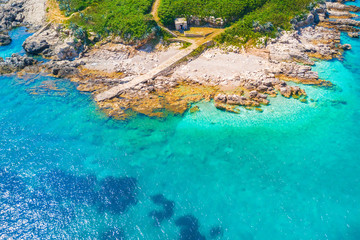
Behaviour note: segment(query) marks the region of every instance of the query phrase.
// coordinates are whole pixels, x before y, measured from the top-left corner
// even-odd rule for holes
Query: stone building
[[[177,31],[188,30],[188,24],[186,18],[176,18],[175,21],[175,27]]]

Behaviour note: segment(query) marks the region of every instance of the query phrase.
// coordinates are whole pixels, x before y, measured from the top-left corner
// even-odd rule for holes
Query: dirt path
[[[158,10],[160,6],[161,0],[155,0],[154,5],[153,3],[151,14],[154,16],[154,20],[159,24],[160,24],[160,20],[158,16]]]
[[[47,5],[47,17],[48,21],[51,21],[57,23],[62,23],[65,21],[69,19],[69,18],[64,16],[60,9],[58,3],[57,4],[56,0],[47,0],[46,7]]]
[[[153,3],[151,14],[153,15],[154,19],[157,23],[159,27],[160,27],[165,31],[172,35],[173,37],[177,38],[178,36],[172,31],[163,25],[160,21],[160,19],[158,15],[158,10],[160,6],[161,0],[155,0],[154,5]]]

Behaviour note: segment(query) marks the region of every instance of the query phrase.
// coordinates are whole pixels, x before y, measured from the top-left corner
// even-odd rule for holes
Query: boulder
[[[258,94],[258,98],[263,99],[267,99],[268,96],[265,94]]]
[[[227,96],[224,94],[219,94],[214,98],[215,102],[226,103],[227,101]]]
[[[78,68],[81,64],[77,62],[69,61],[65,61],[50,61],[43,65],[46,70],[56,76],[59,77],[63,78],[68,77],[72,77],[78,74],[79,72]]]
[[[67,59],[70,60],[78,56],[78,54],[74,47],[67,44],[64,44],[57,47],[56,46],[55,53],[56,55],[58,60],[63,60]]]
[[[231,95],[227,96],[227,104],[234,105],[241,105],[242,101],[240,96],[238,95]]]
[[[12,40],[8,34],[4,33],[0,33],[0,46],[2,46],[9,45],[12,41]]]
[[[252,98],[256,98],[257,97],[259,93],[256,91],[252,91],[249,93],[249,97]]]
[[[58,70],[58,72],[57,76],[61,78],[70,77],[75,75],[80,71],[76,68],[72,67],[63,67]]]
[[[262,92],[266,92],[268,89],[268,87],[264,85],[260,85],[257,89],[258,89],[258,91]]]
[[[281,95],[282,95],[287,98],[290,98],[292,94],[292,90],[291,88],[287,86],[288,87],[281,87],[280,90]]]
[[[23,47],[26,52],[32,54],[37,55],[43,52],[44,50],[49,48],[50,46],[47,42],[46,40],[36,41],[38,40],[34,40],[29,42],[26,41],[24,42]]]

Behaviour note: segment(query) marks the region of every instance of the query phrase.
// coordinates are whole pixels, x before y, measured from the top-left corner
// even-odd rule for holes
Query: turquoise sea
[[[67,80],[41,76],[27,76],[24,80],[13,76],[0,76],[0,239],[107,239],[186,240],[225,239],[232,240],[303,239],[360,240],[360,53],[360,41],[343,35],[342,42],[352,44],[353,50],[346,53],[343,61],[320,61],[314,67],[323,79],[329,80],[337,85],[334,89],[304,86],[311,100],[305,104],[293,99],[275,98],[263,113],[244,110],[238,115],[217,111],[211,103],[199,103],[200,112],[161,120],[141,116],[126,122],[109,119],[97,108],[90,95],[78,92],[75,85]],[[0,56],[5,57],[21,50],[21,45],[27,34],[22,27],[11,32],[15,42],[10,46],[0,48]]]

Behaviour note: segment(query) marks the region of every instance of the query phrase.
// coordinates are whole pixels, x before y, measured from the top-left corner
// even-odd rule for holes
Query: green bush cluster
[[[75,12],[81,11],[83,10],[94,2],[93,0],[58,0],[59,4],[60,10],[65,12],[65,15],[68,16]]]
[[[215,40],[221,43],[228,43],[237,45],[246,43],[250,40],[257,39],[261,37],[274,37],[281,30],[289,30],[292,26],[290,21],[295,18],[299,20],[303,18],[309,10],[322,0],[161,0],[161,4],[158,12],[161,22],[165,25],[170,27],[173,26],[175,18],[180,17],[188,17],[192,16],[205,17],[213,16],[216,18],[220,17],[226,21],[228,29]],[[61,9],[67,16],[71,16],[69,22],[74,29],[76,28],[76,34],[81,40],[81,37],[95,34],[99,36],[117,35],[128,41],[145,38],[157,28],[157,25],[150,13],[154,0],[58,0]]]
[[[290,22],[293,18],[302,18],[306,12],[313,8],[316,4],[323,0],[162,0],[159,12],[159,16],[163,24],[172,27],[174,23],[175,18],[180,17],[188,17],[192,16],[205,17],[213,16],[223,18],[226,22],[228,26],[232,25],[224,34],[220,35],[217,39],[220,43],[243,44],[251,40],[257,39],[261,37],[275,37],[280,30],[289,30],[292,26]]]
[[[307,11],[314,7],[317,1],[311,0],[268,0],[262,7],[250,12],[237,22],[230,28],[226,30],[224,34],[220,35],[217,39],[220,43],[230,43],[236,45],[247,43],[248,41],[264,37],[275,37],[282,30],[290,30],[292,26],[290,22],[295,18],[303,18]]]
[[[151,8],[154,0],[58,0],[60,8],[68,15],[71,16],[68,23],[75,25],[83,31],[96,33],[102,36],[117,35],[128,41],[133,40],[146,38],[154,29],[157,25],[150,14]]]
[[[217,18],[219,17],[224,19],[229,23],[237,20],[241,18],[246,14],[260,7],[268,1],[266,0],[161,0],[161,5],[159,9],[159,16],[163,24],[171,27],[174,23],[174,19],[178,17],[187,17],[191,16],[206,17],[213,16]]]

